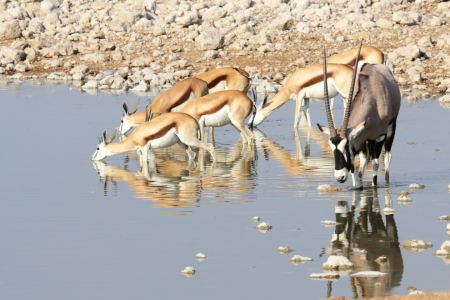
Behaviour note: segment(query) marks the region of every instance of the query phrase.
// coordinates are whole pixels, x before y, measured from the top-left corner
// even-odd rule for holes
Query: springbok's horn
[[[357,55],[355,63],[355,65],[353,73],[352,80],[348,97],[348,101],[347,106],[345,112],[344,118],[340,135],[342,138],[346,138],[348,122],[351,107],[353,99],[354,88],[358,66],[360,53],[362,45],[363,40],[361,40],[360,46]]]
[[[123,107],[125,114],[128,114],[129,110],[128,111],[128,106],[125,100],[123,100]]]
[[[147,104],[145,111],[145,115],[146,113],[145,118],[145,122],[148,122],[149,121],[148,106]]]
[[[136,104],[132,110],[131,110],[129,114],[131,114],[129,115],[133,114],[138,110],[140,102],[140,98],[139,98]]]
[[[116,136],[118,130],[117,127],[109,139],[107,143],[108,144],[112,142]]]
[[[105,142],[106,144],[107,138],[107,130],[105,129],[102,136],[103,140],[103,142]]]
[[[335,129],[332,115],[329,102],[328,88],[327,85],[327,76],[326,59],[326,55],[325,46],[324,48],[323,68],[323,72],[324,80],[323,78],[324,84],[324,94],[326,111],[328,123],[330,131],[330,136],[335,138],[336,134],[336,129]]]

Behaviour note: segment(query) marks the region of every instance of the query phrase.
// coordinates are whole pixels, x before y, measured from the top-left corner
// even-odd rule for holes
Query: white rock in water
[[[196,271],[195,270],[193,267],[187,266],[189,267],[187,267],[183,270],[180,272],[186,275],[190,276],[194,275]]]
[[[98,87],[98,82],[93,80],[88,81],[86,84],[85,83],[82,87],[83,90],[90,89],[97,89]]]
[[[130,90],[133,91],[144,92],[148,91],[148,88],[146,83],[144,82],[146,81],[142,81],[139,83],[140,84],[136,86],[132,89]]]
[[[320,224],[328,226],[334,226],[339,225],[341,224],[334,221],[326,220],[325,221],[321,221]]]
[[[366,277],[376,277],[388,275],[388,273],[384,273],[376,271],[363,271],[353,274],[351,274],[351,276]]]
[[[431,254],[438,256],[445,256],[450,255],[450,253],[446,250],[441,249]]]
[[[422,291],[418,290],[413,290],[415,291],[411,291],[408,295],[413,295],[426,294]]]
[[[412,183],[414,184],[410,184],[409,189],[422,189],[426,186],[425,185],[417,183]]]
[[[401,195],[400,197],[399,195],[398,202],[407,203],[412,202],[412,200],[406,196],[405,195]]]
[[[260,223],[260,224],[254,228],[258,229],[263,230],[268,230],[272,229],[272,227],[269,223],[265,222],[262,222],[264,223]]]
[[[328,184],[323,184],[325,185],[321,185],[316,189],[320,192],[329,192],[340,191],[343,189],[339,187],[335,187]]]
[[[204,261],[202,260],[206,259],[206,257],[203,253],[199,253],[195,255],[195,258],[199,261]]]
[[[446,215],[447,216],[442,216],[438,218],[440,221],[450,221],[450,216]]]
[[[253,221],[256,222],[260,220],[261,219],[257,216],[253,216],[255,217],[248,219]]]
[[[312,261],[314,260],[308,257],[303,257],[299,255],[294,255],[291,259],[290,261],[293,262],[305,262]]]
[[[316,273],[310,274],[310,279],[315,280],[327,280],[331,281],[336,280],[340,278],[340,276],[338,272],[328,272],[326,273]]]
[[[447,188],[449,191],[450,189],[450,183]]]
[[[405,248],[431,248],[432,246],[433,245],[429,242],[424,241],[419,239],[408,239],[404,241],[402,245]]]
[[[354,267],[353,263],[349,261],[346,257],[342,256],[339,256],[333,255],[328,258],[327,262],[323,264],[323,269],[326,270],[335,270],[333,269],[344,270],[353,269]]]
[[[443,250],[445,250],[449,252],[450,252],[450,241],[446,241],[441,245],[440,249]]]
[[[447,231],[450,232],[450,223],[448,224],[447,225]]]
[[[292,252],[297,250],[291,249],[289,247],[283,246],[281,246],[277,248],[277,252],[279,252],[281,254],[290,254],[288,253]]]
[[[382,210],[380,211],[386,214],[391,214],[395,212],[395,210],[391,208],[387,207],[386,207]]]

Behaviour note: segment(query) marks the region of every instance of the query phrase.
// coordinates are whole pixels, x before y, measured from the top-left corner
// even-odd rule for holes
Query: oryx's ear
[[[106,143],[107,137],[107,130],[105,129],[102,136],[102,142],[105,143]]]
[[[123,102],[123,108],[125,115],[128,115],[128,106],[125,100]]]
[[[368,119],[362,122],[355,127],[352,131],[350,137],[352,139],[356,138],[363,130],[365,127],[366,122],[370,119],[368,117]]]
[[[107,144],[111,143],[114,139],[116,136],[118,130],[117,127],[107,142]]]
[[[329,128],[322,126],[321,125],[317,123],[317,125],[320,131],[321,131],[325,134],[330,135],[330,131]]]
[[[133,114],[138,110],[140,102],[140,98],[139,98],[136,104],[132,110],[131,110],[129,114],[131,114],[129,115]]]

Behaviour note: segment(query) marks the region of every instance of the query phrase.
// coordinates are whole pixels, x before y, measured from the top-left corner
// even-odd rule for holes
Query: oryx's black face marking
[[[348,140],[339,136],[334,137],[330,138],[329,142],[334,154],[335,160],[335,177],[338,182],[343,183],[347,180],[349,171],[353,171],[353,165],[349,148]]]

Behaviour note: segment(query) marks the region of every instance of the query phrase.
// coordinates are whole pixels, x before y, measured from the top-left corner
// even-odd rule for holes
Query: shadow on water
[[[327,254],[335,255],[339,254],[350,260],[354,266],[353,270],[339,272],[341,277],[349,277],[350,283],[354,298],[368,298],[393,294],[396,287],[400,286],[404,269],[397,227],[393,213],[386,213],[384,221],[378,197],[378,189],[367,189],[363,191],[353,191],[353,199],[351,203],[347,201],[339,201],[335,206],[336,229],[331,239],[330,247],[324,248],[321,256]],[[391,208],[392,206],[391,193],[389,188],[385,188],[385,206]],[[358,272],[374,271],[383,273],[385,275],[376,275],[370,274],[359,276],[351,276]],[[327,297],[331,297],[332,289],[332,284],[330,280],[327,285]]]
[[[200,149],[195,162],[189,162],[184,150],[177,145],[164,149],[151,149],[149,164],[143,167],[148,170],[130,171],[130,165],[139,164],[140,159],[135,151],[126,153],[123,167],[112,166],[102,161],[93,161],[93,165],[104,185],[104,195],[109,195],[108,182],[112,183],[114,193],[117,193],[118,186],[116,181],[125,181],[136,199],[154,201],[154,208],[195,208],[201,197],[214,198],[216,200],[204,200],[204,202],[249,202],[250,197],[244,195],[250,195],[255,186],[254,178],[255,170],[254,152],[242,147],[242,143],[238,142],[235,146],[228,148],[216,148],[217,161],[212,163],[209,153],[205,153]]]

